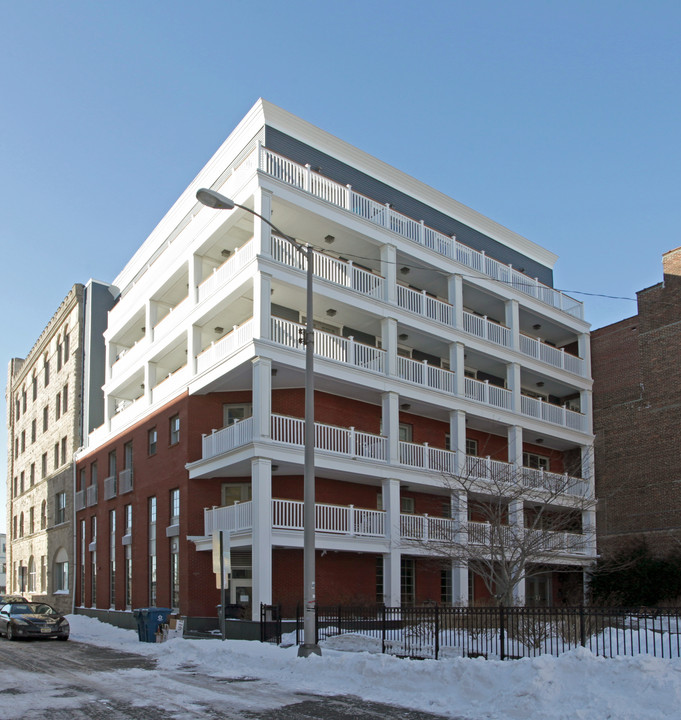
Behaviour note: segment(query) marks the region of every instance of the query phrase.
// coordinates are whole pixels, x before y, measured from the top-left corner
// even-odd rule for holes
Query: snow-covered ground
[[[505,662],[480,659],[405,660],[376,653],[373,644],[358,637],[347,636],[323,643],[323,657],[297,658],[297,647],[282,648],[259,642],[173,639],[161,644],[139,643],[136,631],[123,630],[83,616],[69,616],[73,640],[140,654],[156,659],[159,674],[191,666],[198,672],[217,677],[232,678],[254,677],[295,691],[329,695],[348,694],[371,700],[472,720],[541,718],[545,720],[602,720],[609,718],[640,720],[681,717],[681,659],[666,660],[643,656],[606,659],[596,657],[584,649],[574,650],[558,658],[548,656]],[[149,688],[149,678],[146,672],[139,681]],[[135,682],[134,674],[126,682]]]

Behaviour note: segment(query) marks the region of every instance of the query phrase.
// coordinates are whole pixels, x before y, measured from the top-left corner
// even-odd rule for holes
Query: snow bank
[[[122,630],[83,616],[68,616],[74,640],[156,658],[159,672],[189,667],[212,676],[230,678],[254,677],[280,684],[290,690],[323,694],[352,694],[367,700],[390,703],[454,717],[486,720],[536,717],[545,720],[598,720],[611,717],[620,720],[658,720],[662,717],[678,717],[681,704],[681,659],[665,660],[644,656],[600,659],[581,647],[558,658],[548,656],[507,662],[479,659],[404,660],[380,654],[366,638],[347,636],[323,643],[323,657],[297,658],[297,647],[281,648],[259,642],[174,639],[159,645],[138,642],[136,631]]]

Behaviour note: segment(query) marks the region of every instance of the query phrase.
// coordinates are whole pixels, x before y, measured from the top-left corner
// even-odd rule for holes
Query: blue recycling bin
[[[141,642],[148,642],[152,643],[156,642],[156,633],[160,625],[166,623],[172,611],[170,608],[151,607],[137,609],[132,612],[137,621],[138,631],[138,637]]]

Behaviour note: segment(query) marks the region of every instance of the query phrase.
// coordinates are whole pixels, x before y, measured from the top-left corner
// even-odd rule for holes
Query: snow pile
[[[352,694],[371,701],[384,702],[459,718],[507,719],[540,717],[544,720],[602,720],[611,716],[623,720],[658,720],[662,717],[677,717],[681,706],[681,661],[640,656],[602,659],[581,648],[557,658],[548,656],[505,662],[491,660],[454,658],[437,660],[410,661],[380,654],[375,644],[355,635],[337,638],[322,644],[323,656],[298,659],[296,647],[282,648],[259,642],[174,639],[159,645],[138,642],[136,631],[123,630],[83,616],[70,616],[72,639],[156,658],[158,673],[187,668],[216,677],[229,678],[254,677],[295,691],[322,694]],[[148,676],[140,681],[149,684]]]

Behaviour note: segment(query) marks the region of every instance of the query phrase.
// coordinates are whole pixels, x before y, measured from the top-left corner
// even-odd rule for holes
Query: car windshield
[[[52,615],[57,614],[55,610],[48,605],[40,603],[16,603],[11,605],[10,610],[11,615],[35,614],[48,615]]]

